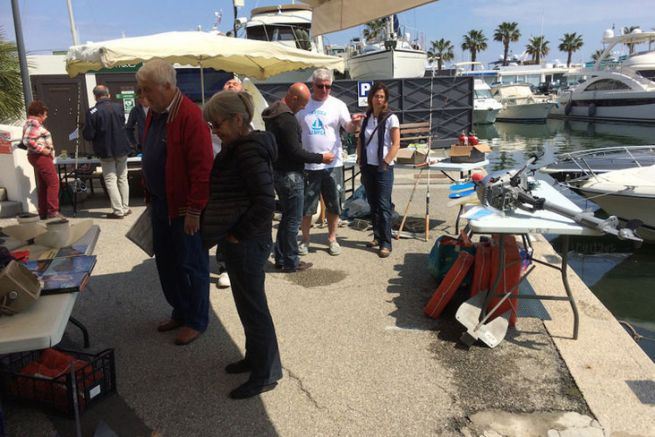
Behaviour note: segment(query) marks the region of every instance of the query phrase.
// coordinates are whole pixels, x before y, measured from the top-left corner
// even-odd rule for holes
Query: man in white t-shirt
[[[329,254],[338,256],[341,250],[336,238],[336,234],[339,218],[342,208],[343,184],[343,173],[342,146],[339,129],[344,128],[347,132],[353,132],[362,119],[361,113],[351,116],[345,103],[330,95],[333,78],[331,70],[319,69],[314,71],[312,78],[312,96],[305,108],[297,113],[296,117],[301,127],[303,148],[311,153],[319,153],[332,152],[335,157],[331,163],[305,164],[305,190],[302,225],[301,223],[302,240],[299,246],[299,255],[308,254],[311,218],[316,212],[321,194],[325,203],[327,212]]]

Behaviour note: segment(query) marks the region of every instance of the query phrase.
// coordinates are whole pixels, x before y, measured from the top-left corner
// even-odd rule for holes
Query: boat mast
[[[67,4],[70,24],[71,33],[72,35],[73,45],[79,45],[79,40],[75,23],[75,21],[72,7],[71,0],[67,0]]]

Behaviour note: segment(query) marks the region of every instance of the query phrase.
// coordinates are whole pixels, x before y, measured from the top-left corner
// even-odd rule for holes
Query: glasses
[[[326,90],[330,90],[332,86],[331,84],[315,84],[316,87],[320,89]]]
[[[207,124],[212,131],[213,131],[221,127],[221,125],[228,119],[224,119],[213,123],[215,122],[208,121]]]

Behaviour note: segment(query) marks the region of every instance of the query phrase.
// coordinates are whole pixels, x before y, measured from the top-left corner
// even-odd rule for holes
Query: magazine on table
[[[90,255],[81,255],[77,256],[69,256],[50,259],[29,261],[25,264],[28,269],[34,273],[43,284],[42,295],[62,293],[78,291],[82,291],[86,285],[96,262],[96,256]]]

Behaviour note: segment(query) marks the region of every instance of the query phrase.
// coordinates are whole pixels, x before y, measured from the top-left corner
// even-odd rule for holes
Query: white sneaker
[[[298,245],[298,254],[301,256],[307,255],[309,250],[309,242],[307,242],[301,241]]]
[[[224,273],[219,274],[217,281],[217,288],[229,288],[231,285],[229,277],[227,272],[222,272]]]
[[[340,255],[341,251],[341,248],[338,242],[336,240],[334,241],[330,241],[328,251],[330,255],[335,256]]]

